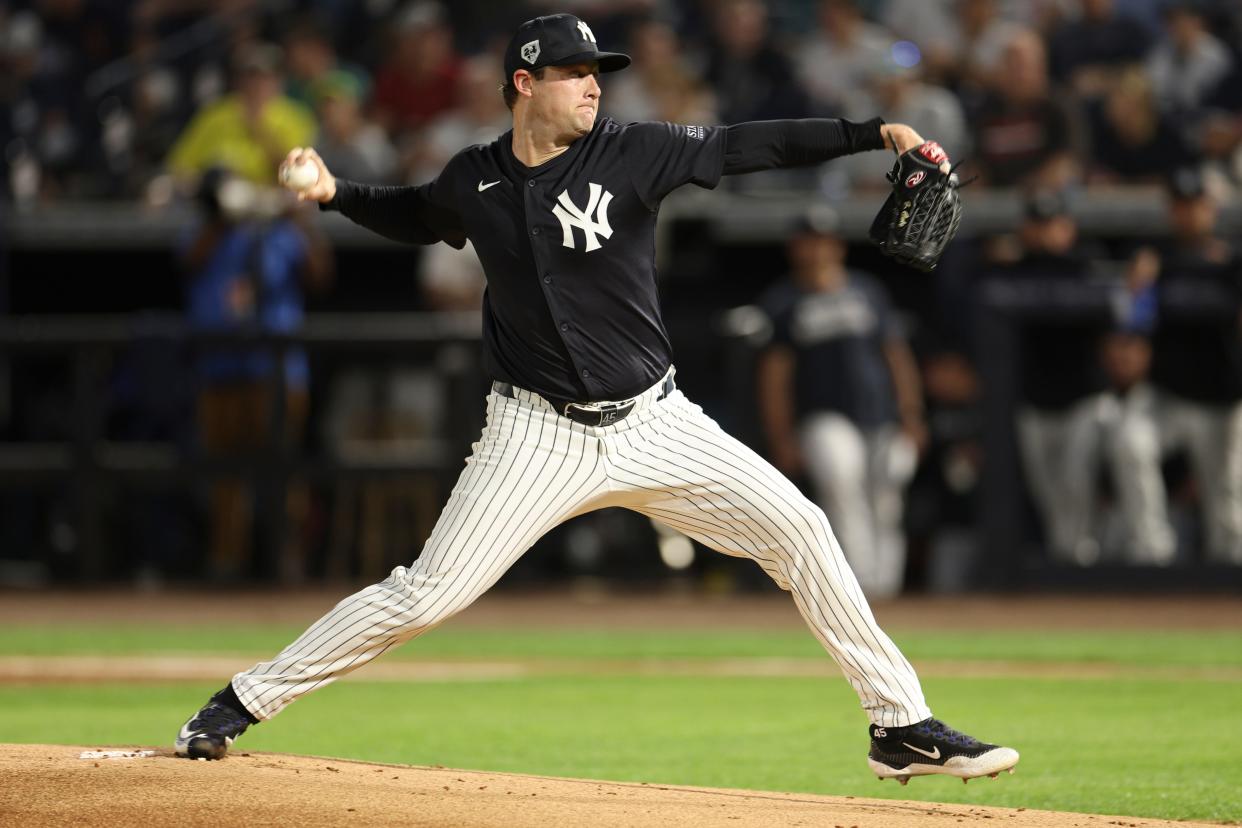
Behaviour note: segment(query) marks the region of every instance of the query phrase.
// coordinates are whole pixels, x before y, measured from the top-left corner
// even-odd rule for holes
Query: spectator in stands
[[[105,37],[111,23],[104,9],[85,10],[70,4],[63,7],[33,10],[10,9],[0,24],[0,122],[0,138],[4,138],[3,162],[7,168],[9,189],[16,201],[27,202],[66,195],[82,189],[98,142],[98,121],[85,107],[81,87],[86,74],[111,52]]]
[[[1195,115],[1207,98],[1232,68],[1233,60],[1227,47],[1208,30],[1204,15],[1197,2],[1179,0],[1170,4],[1165,14],[1166,34],[1149,56],[1146,65],[1158,103],[1164,110],[1183,117]]]
[[[1001,63],[991,82],[990,92],[970,119],[974,129],[974,144],[981,175],[988,185],[1001,187],[1019,186],[1058,189],[1077,179],[1079,163],[1076,157],[1077,131],[1076,115],[1050,91],[1044,44],[1034,31],[1023,30],[1006,45]]]
[[[1116,0],[1079,0],[1080,15],[1057,26],[1049,36],[1049,60],[1052,77],[1057,84],[1065,85],[1082,98],[1098,98],[1107,91],[1115,74],[1134,64],[1141,64],[1151,44],[1151,37],[1143,24],[1118,7]]]
[[[397,168],[398,155],[383,129],[367,120],[362,109],[362,90],[358,76],[345,70],[335,69],[317,79],[309,90],[321,130],[315,143],[317,150],[326,163],[343,177],[369,183],[381,183],[391,180]]]
[[[201,177],[199,196],[203,217],[179,253],[185,275],[189,318],[193,328],[206,331],[265,331],[286,333],[298,330],[303,317],[304,289],[322,286],[331,275],[332,261],[326,242],[300,207],[290,211],[279,208],[287,200],[275,197],[222,168],[213,168]],[[273,431],[273,374],[278,364],[271,349],[247,350],[206,350],[199,359],[198,423],[202,449],[210,455],[227,457],[266,449]],[[232,581],[250,574],[252,499],[240,483],[224,479],[212,487],[208,562],[211,576]],[[296,349],[287,352],[283,364],[285,388],[283,433],[289,446],[299,443],[308,407],[308,365],[305,353]],[[282,495],[293,527],[288,548],[274,551],[281,577],[295,579],[303,573],[302,548],[295,542],[306,510],[306,491],[297,485]]]
[[[388,60],[377,72],[373,100],[373,117],[400,144],[404,134],[423,128],[436,117],[451,110],[459,101],[462,61],[454,49],[452,32],[445,20],[443,8],[437,3],[426,0],[416,0],[402,10],[395,22],[395,34]]]
[[[919,48],[927,76],[935,82],[942,82],[948,79],[948,67],[955,62],[960,40],[954,13],[958,0],[887,0],[883,7],[881,21],[895,37],[915,43]]]
[[[704,125],[719,123],[714,98],[697,73],[692,71],[685,58],[685,47],[672,27],[658,18],[643,18],[631,28],[628,40],[633,62],[629,70],[609,80],[608,94],[600,100],[606,112],[620,123],[651,120]]]
[[[901,592],[905,568],[905,540],[902,528],[904,488],[912,476],[926,434],[918,370],[883,288],[871,275],[845,268],[846,243],[837,236],[837,215],[822,207],[808,214],[788,244],[793,280],[784,303],[773,306],[771,346],[760,356],[758,382],[760,413],[775,464],[791,476],[806,469],[863,590],[871,597],[890,597]]]
[[[1242,192],[1242,60],[1235,60],[1231,71],[1218,84],[1213,92],[1206,100],[1198,136],[1198,144],[1211,176],[1217,179],[1235,193]],[[1239,36],[1239,56],[1242,57],[1242,36]]]
[[[309,107],[315,107],[316,101],[313,90],[317,82],[333,73],[344,72],[354,77],[357,93],[355,97],[364,102],[369,95],[370,76],[362,67],[344,62],[338,57],[329,29],[315,18],[301,19],[288,29],[283,39],[286,61],[286,81],[285,92],[287,96]]]
[[[509,129],[513,123],[499,91],[497,78],[503,78],[503,68],[491,56],[481,55],[468,59],[463,65],[461,80],[461,101],[458,107],[435,118],[416,139],[410,142],[411,148],[410,156],[405,165],[408,171],[405,178],[413,183],[421,183],[432,180],[445,165],[462,147],[477,143],[489,143]]]
[[[199,111],[178,138],[167,159],[169,170],[183,180],[193,180],[211,167],[220,166],[255,184],[267,185],[273,183],[277,166],[292,147],[308,145],[315,136],[315,124],[312,112],[282,94],[281,52],[277,46],[256,43],[242,46],[234,58],[236,91]]]
[[[115,194],[126,197],[141,197],[154,179],[161,176],[168,153],[185,125],[190,107],[182,79],[173,66],[160,61],[158,53],[158,41],[154,32],[143,27],[134,31],[131,58],[139,71],[129,89],[127,110],[116,113],[121,117],[129,119],[125,129],[115,142],[104,141],[111,170],[119,179]]]
[[[725,123],[804,116],[809,110],[805,94],[797,83],[791,64],[770,40],[766,6],[758,0],[722,0],[715,8],[714,30],[715,44],[711,51],[706,77],[716,96],[721,120]]]
[[[980,75],[997,62],[1006,43],[1010,40],[1020,24],[1036,26],[1040,3],[1028,2],[998,4],[995,0],[888,0],[883,21],[896,36],[915,42],[919,46],[929,79],[942,84],[975,86],[981,82]]]
[[[958,98],[945,88],[921,81],[918,67],[905,67],[896,62],[891,54],[886,53],[870,67],[864,83],[874,101],[867,110],[847,110],[843,116],[853,119],[865,119],[877,112],[890,122],[907,123],[919,130],[920,134],[934,136],[952,159],[969,158],[971,139]],[[890,186],[883,176],[892,166],[893,156],[879,153],[853,155],[838,160],[825,168],[825,175],[845,174],[851,189],[882,189]]]
[[[1217,563],[1242,564],[1242,326],[1242,287],[1239,283],[1240,256],[1236,246],[1216,234],[1218,206],[1197,169],[1184,168],[1171,175],[1169,213],[1174,238],[1158,252],[1159,319],[1154,340],[1152,379],[1159,392],[1156,422],[1163,452],[1186,450],[1201,494],[1206,558]],[[1161,486],[1158,468],[1147,466],[1151,487]]]
[[[991,85],[996,80],[1006,48],[1025,30],[1022,26],[1001,15],[998,0],[959,0],[956,4],[956,18],[959,41],[955,57],[948,67],[949,79],[962,94],[975,94]]]
[[[869,94],[866,82],[874,67],[889,59],[894,39],[892,34],[880,26],[865,20],[855,0],[819,0],[819,26],[804,41],[794,55],[800,83],[809,93],[814,111],[820,114],[840,116],[845,113],[874,112],[875,106]]]
[[[1176,127],[1157,107],[1148,77],[1137,65],[1121,71],[1112,82],[1102,101],[1090,109],[1091,151],[1088,173],[1088,183],[1127,186],[1147,183],[1158,184],[1164,179],[1170,166],[1179,166],[1191,161],[1191,151]]]
[[[1096,466],[1089,460],[1099,455],[1099,441],[1096,427],[1103,381],[1096,356],[1099,338],[1108,319],[1104,310],[1084,305],[1031,319],[1022,324],[1019,339],[1017,436],[1029,490],[1044,527],[1045,541],[1054,560],[1085,566],[1097,562],[1100,551],[1091,527],[1095,498]],[[1081,283],[1090,275],[1095,257],[1079,243],[1077,225],[1062,194],[1039,191],[1028,198],[1019,234],[1021,252],[1017,261],[996,270],[993,275],[1005,280],[1021,280],[1049,293],[1060,283]]]

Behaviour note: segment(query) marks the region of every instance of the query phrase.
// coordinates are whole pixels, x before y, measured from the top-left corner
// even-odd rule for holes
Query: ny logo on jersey
[[[589,186],[589,199],[585,210],[579,208],[572,200],[566,190],[559,195],[557,205],[551,210],[561,223],[563,234],[563,247],[575,249],[574,237],[571,229],[575,227],[583,231],[586,240],[585,253],[599,249],[601,245],[597,239],[597,234],[608,240],[613,232],[608,222],[607,209],[614,195],[602,189],[601,185],[591,182]]]
[[[588,41],[592,43],[598,43],[591,29],[583,21],[578,21],[577,26],[584,40]]]

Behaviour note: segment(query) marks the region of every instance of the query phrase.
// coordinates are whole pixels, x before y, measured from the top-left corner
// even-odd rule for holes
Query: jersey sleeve
[[[467,237],[454,195],[454,166],[452,161],[439,176],[430,182],[415,186],[376,186],[338,179],[336,197],[321,209],[338,211],[356,223],[395,241],[419,244],[430,244],[443,241],[458,249],[464,247]]]
[[[663,198],[674,189],[686,183],[692,183],[709,189],[715,187],[723,172],[725,145],[724,127],[671,124],[662,122],[641,122],[627,125],[622,132],[622,152],[639,196],[648,207],[654,209]]]

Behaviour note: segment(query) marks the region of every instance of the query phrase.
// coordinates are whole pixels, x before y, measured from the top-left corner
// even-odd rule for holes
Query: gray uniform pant
[[[1050,411],[1026,407],[1019,410],[1017,418],[1017,434],[1028,487],[1042,521],[1050,551],[1057,560],[1084,565],[1096,562],[1099,550],[1091,532],[1095,495],[1094,489],[1100,445],[1100,408],[1102,397],[1092,396],[1078,402],[1063,410]]]
[[[801,426],[801,437],[808,474],[818,493],[819,501],[841,541],[844,552],[865,593],[872,598],[886,598],[900,594],[906,561],[906,545],[903,527],[904,489],[913,474],[916,461],[916,449],[895,424],[864,430],[842,414],[824,412],[808,417]]]
[[[1167,497],[1161,472],[1161,459],[1173,451],[1186,450],[1201,493],[1206,559],[1217,563],[1242,564],[1242,403],[1212,405],[1193,401],[1145,387],[1132,394],[1118,418],[1114,440],[1118,458],[1116,476],[1128,524],[1133,527],[1135,548],[1141,561],[1164,563],[1153,543],[1167,542],[1171,558],[1175,539],[1168,518]]]

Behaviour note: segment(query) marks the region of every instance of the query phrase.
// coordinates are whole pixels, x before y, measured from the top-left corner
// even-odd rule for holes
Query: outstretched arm
[[[311,148],[295,148],[288,153],[279,171],[307,162],[317,166],[319,177],[313,185],[298,192],[298,200],[319,202],[321,210],[336,210],[361,226],[395,241],[419,244],[432,244],[442,240],[459,249],[463,246],[466,238],[456,213],[437,203],[430,192],[434,182],[417,186],[386,186],[368,185],[337,178],[332,175],[317,152]]]
[[[892,149],[899,155],[924,143],[924,139],[910,126],[903,124],[885,124],[879,117],[865,122],[857,123],[842,119],[806,119],[747,122],[728,126],[726,130],[724,174],[735,174],[817,164],[845,155],[885,148]],[[948,171],[947,161],[943,168]]]

